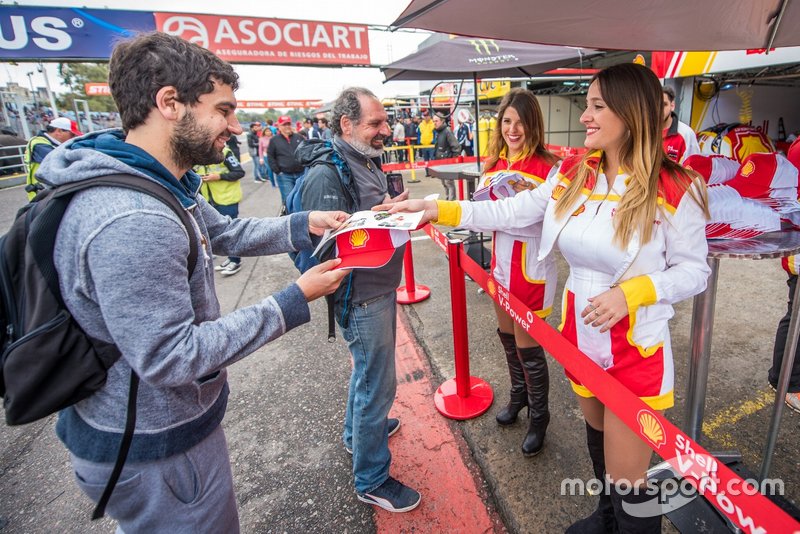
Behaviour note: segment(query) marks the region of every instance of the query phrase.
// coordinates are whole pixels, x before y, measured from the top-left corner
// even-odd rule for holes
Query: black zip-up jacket
[[[442,159],[456,157],[461,153],[461,145],[452,131],[449,127],[445,126],[441,130],[436,130],[435,151],[434,159]]]
[[[304,171],[304,167],[299,163],[295,157],[295,150],[305,139],[297,133],[293,133],[288,140],[283,134],[275,135],[270,142],[268,148],[268,162],[270,166],[275,173],[300,173]]]
[[[257,149],[259,144],[259,137],[257,133],[250,129],[247,134],[247,140],[248,148],[253,149],[253,148]]]

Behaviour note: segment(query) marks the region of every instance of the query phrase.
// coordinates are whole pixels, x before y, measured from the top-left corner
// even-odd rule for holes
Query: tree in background
[[[74,99],[88,100],[91,111],[99,111],[104,112],[117,111],[112,96],[86,96],[84,85],[91,82],[108,83],[108,63],[60,63],[58,68],[59,74],[65,86],[69,88],[69,92],[60,96],[58,104],[61,109],[74,110]]]

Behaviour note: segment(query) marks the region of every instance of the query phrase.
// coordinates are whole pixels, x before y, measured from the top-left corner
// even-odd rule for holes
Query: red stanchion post
[[[404,255],[404,266],[405,286],[397,289],[397,302],[401,304],[411,304],[423,301],[430,296],[430,290],[426,285],[415,284],[412,248],[411,240],[406,245],[406,249]]]
[[[482,379],[470,376],[469,361],[466,304],[465,273],[459,262],[464,243],[460,240],[449,240],[447,247],[449,262],[454,345],[455,377],[443,383],[434,394],[434,400],[437,410],[445,416],[459,420],[474,418],[486,412],[493,402],[493,392],[490,385]]]

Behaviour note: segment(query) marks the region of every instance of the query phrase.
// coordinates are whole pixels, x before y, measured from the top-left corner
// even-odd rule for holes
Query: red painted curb
[[[420,492],[423,498],[418,508],[407,513],[392,513],[376,508],[375,521],[377,532],[447,532],[470,533],[506,532],[501,520],[489,502],[489,498],[481,484],[481,475],[478,467],[469,457],[468,447],[459,433],[454,433],[450,423],[436,411],[433,400],[434,387],[431,382],[431,371],[426,358],[409,333],[403,314],[398,312],[396,359],[398,389],[391,416],[400,418],[402,424],[398,434],[389,441],[392,457],[392,476]]]

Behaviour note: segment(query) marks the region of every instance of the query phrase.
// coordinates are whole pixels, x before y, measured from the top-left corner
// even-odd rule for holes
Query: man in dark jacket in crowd
[[[279,135],[274,136],[268,147],[268,163],[275,174],[283,203],[285,206],[286,199],[296,183],[304,174],[304,167],[296,160],[295,151],[304,138],[293,131],[291,118],[287,115],[283,115],[278,120]]]
[[[266,181],[266,178],[261,176],[261,172],[259,166],[259,154],[258,156],[260,123],[256,122],[250,123],[250,128],[246,136],[247,142],[248,150],[253,162],[254,181],[259,182]]]
[[[342,438],[345,449],[353,454],[354,483],[358,499],[393,512],[404,512],[415,508],[420,502],[420,494],[389,475],[391,457],[387,438],[398,430],[401,421],[388,417],[396,393],[395,358],[396,326],[396,289],[400,281],[405,246],[397,249],[389,262],[381,268],[354,270],[335,295],[336,318],[354,359]],[[333,141],[312,140],[304,142],[297,151],[298,159],[308,168],[302,191],[302,209],[333,209],[347,211],[367,210],[376,205],[391,201],[388,194],[387,181],[379,165],[385,139],[391,136],[385,110],[374,94],[364,88],[351,88],[343,91],[334,103],[331,124],[334,135]],[[406,198],[405,193],[396,199]]]
[[[461,151],[461,147],[455,135],[448,126],[446,118],[437,113],[433,118],[434,129],[436,133],[435,148],[435,159],[444,159],[457,157]],[[446,200],[456,200],[456,189],[454,180],[450,179],[440,178],[446,193]]]

